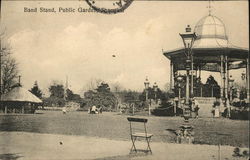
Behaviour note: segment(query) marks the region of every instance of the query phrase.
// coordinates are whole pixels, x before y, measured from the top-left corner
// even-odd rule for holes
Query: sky
[[[100,79],[111,85],[116,83],[120,84],[123,88],[140,91],[144,88],[144,83],[146,75],[152,85],[155,81],[162,90],[168,82],[169,84],[170,68],[170,63],[168,59],[162,55],[162,51],[172,50],[184,46],[178,33],[183,33],[187,24],[194,28],[196,23],[203,17],[208,15],[208,1],[135,1],[122,13],[109,15],[98,13],[64,13],[58,12],[58,7],[67,8],[89,8],[85,1],[2,1],[1,27],[1,31],[5,33],[4,41],[10,45],[12,52],[18,63],[22,84],[25,88],[30,89],[36,80],[44,93],[48,93],[48,87],[55,81],[65,84],[66,77],[67,75],[70,89],[76,93],[80,93],[87,89],[88,84],[95,79]],[[212,1],[212,14],[218,17],[224,22],[229,40],[232,44],[241,47],[249,48],[248,1]],[[55,8],[56,13],[30,13],[24,12],[24,7],[30,8],[34,7]],[[238,77],[242,71],[232,71],[233,76]],[[203,72],[203,82],[211,73]],[[214,74],[218,81],[218,74]],[[109,3],[112,1],[106,1],[105,3]]]

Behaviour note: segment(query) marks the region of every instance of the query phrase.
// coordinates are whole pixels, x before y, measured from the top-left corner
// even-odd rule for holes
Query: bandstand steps
[[[194,97],[195,103],[196,104],[198,104],[199,108],[199,117],[213,117],[213,115],[211,111],[212,111],[214,102],[215,102],[216,98],[214,97]]]

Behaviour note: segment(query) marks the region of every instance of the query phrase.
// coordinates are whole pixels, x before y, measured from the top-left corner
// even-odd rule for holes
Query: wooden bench
[[[128,117],[127,120],[129,121],[130,127],[130,133],[132,144],[132,146],[130,150],[130,153],[135,152],[137,153],[138,149],[136,149],[135,144],[136,139],[139,138],[145,138],[145,139],[147,143],[147,149],[142,151],[150,152],[152,155],[152,151],[150,145],[151,137],[154,135],[147,132],[146,124],[148,120],[144,118],[140,118]]]

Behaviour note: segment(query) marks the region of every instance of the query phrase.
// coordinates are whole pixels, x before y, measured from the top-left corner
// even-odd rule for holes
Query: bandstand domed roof
[[[233,62],[244,61],[249,55],[249,48],[243,48],[233,45],[229,42],[227,34],[225,25],[222,20],[215,16],[210,14],[200,19],[196,24],[194,28],[194,31],[197,37],[193,44],[192,49],[193,63],[200,63],[206,64],[206,68],[200,68],[203,70],[219,72],[220,71],[219,67],[221,60],[221,55],[227,55],[228,60],[230,63]],[[185,63],[187,58],[185,48],[181,47],[176,49],[163,52],[164,55],[174,63],[177,70],[185,70]],[[229,68],[231,69],[244,68],[245,62],[243,62],[238,65],[230,65]],[[207,64],[213,64],[210,66]]]
[[[212,15],[208,15],[200,19],[196,25],[194,29],[195,34],[196,32],[197,37],[196,41],[194,43],[193,47],[196,48],[214,48],[227,47],[228,45],[228,38],[226,34],[226,29],[224,23],[217,17]]]

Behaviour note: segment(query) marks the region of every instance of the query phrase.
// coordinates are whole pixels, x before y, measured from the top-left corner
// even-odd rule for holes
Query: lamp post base
[[[190,125],[189,120],[189,116],[184,116],[184,124],[181,125],[179,130],[177,132],[176,142],[178,143],[185,144],[193,144],[194,142],[194,135],[193,126]]]
[[[194,137],[192,136],[186,136],[188,137],[181,136],[177,136],[177,143],[182,144],[193,144],[194,142]]]

